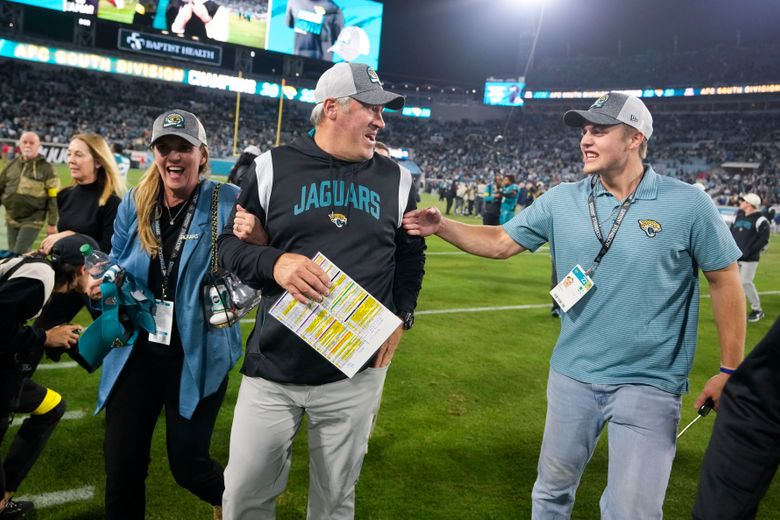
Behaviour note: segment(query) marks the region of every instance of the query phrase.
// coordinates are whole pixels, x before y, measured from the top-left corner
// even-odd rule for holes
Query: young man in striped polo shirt
[[[743,357],[745,328],[744,299],[736,262],[741,254],[710,198],[699,189],[656,173],[651,166],[643,164],[652,130],[652,116],[637,97],[611,92],[598,99],[587,111],[567,111],[564,123],[581,129],[581,150],[586,178],[576,183],[563,183],[551,189],[515,218],[500,227],[471,226],[443,218],[435,207],[406,213],[403,224],[409,234],[419,236],[435,234],[467,252],[490,258],[507,258],[528,249],[534,251],[549,241],[560,285],[552,292],[563,308],[561,332],[553,352],[547,390],[548,410],[536,481],[533,491],[533,518],[569,518],[578,484],[603,428],[609,423],[609,479],[600,503],[603,518],[661,518],[663,501],[675,452],[675,436],[680,416],[681,395],[686,392],[696,344],[699,298],[698,270],[702,270],[709,283],[714,316],[720,337],[721,367],[705,386],[696,402],[697,408],[710,398],[716,407],[724,385]]]

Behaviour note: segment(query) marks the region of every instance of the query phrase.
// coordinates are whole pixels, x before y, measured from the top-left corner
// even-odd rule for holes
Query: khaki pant
[[[7,225],[8,249],[19,254],[23,254],[31,251],[34,243],[37,238],[40,231],[40,227],[31,227],[27,226],[19,227]]]
[[[307,516],[309,520],[334,520],[354,518],[355,487],[367,449],[373,418],[378,411],[387,368],[369,368],[349,379],[316,386],[279,384],[259,378],[243,377],[235,409],[230,442],[230,457],[225,473],[225,492],[223,496],[223,518],[231,520],[275,519],[275,500],[286,488],[291,461],[292,443],[305,414],[308,415],[309,493]]]
[[[758,261],[753,262],[743,261],[739,261],[738,263],[741,282],[746,296],[751,306],[752,310],[761,310],[761,303],[755,285],[753,281],[755,277],[758,265]]]

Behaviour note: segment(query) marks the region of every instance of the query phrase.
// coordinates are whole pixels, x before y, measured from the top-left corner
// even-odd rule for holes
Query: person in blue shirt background
[[[515,183],[515,179],[514,175],[510,174],[504,176],[502,182],[502,195],[500,219],[500,224],[504,224],[510,220],[515,216],[515,207],[517,204],[519,189]]]

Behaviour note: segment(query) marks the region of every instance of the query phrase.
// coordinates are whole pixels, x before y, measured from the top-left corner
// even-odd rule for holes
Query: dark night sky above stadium
[[[561,57],[578,54],[602,56],[617,54],[617,40],[622,40],[622,54],[637,54],[648,49],[670,53],[676,34],[679,51],[710,47],[720,43],[734,45],[739,30],[742,45],[753,46],[762,42],[780,43],[780,0],[547,0],[535,60],[550,56]],[[450,81],[455,85],[479,85],[487,76],[506,77],[521,75],[528,58],[536,22],[540,12],[541,0],[385,0],[380,71],[385,76],[412,76],[424,84],[426,80]]]

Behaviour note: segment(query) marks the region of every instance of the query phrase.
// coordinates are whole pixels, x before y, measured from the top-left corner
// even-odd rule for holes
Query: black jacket
[[[14,259],[4,261],[0,269],[3,274],[0,277],[0,327],[4,331],[0,338],[0,378],[3,378],[3,373],[18,373],[24,365],[28,366],[27,371],[31,372],[41,358],[46,337],[45,330],[28,326],[27,322],[38,314],[50,296],[46,288],[48,283],[50,291],[53,286],[54,273],[49,264],[42,260],[24,257],[21,261]],[[7,268],[12,264],[16,267]],[[48,280],[45,284],[44,279]]]
[[[770,233],[770,223],[761,213],[757,211],[748,216],[741,209],[737,214],[735,221],[731,228],[732,235],[736,243],[742,252],[742,256],[739,261],[759,261],[760,253],[768,244]]]
[[[259,376],[276,382],[302,384],[322,384],[342,379],[344,374],[275,319],[267,315],[268,310],[284,291],[273,281],[273,265],[284,252],[301,254],[311,258],[318,250],[393,312],[413,311],[423,281],[425,241],[421,238],[408,236],[401,227],[402,214],[416,207],[416,196],[410,172],[388,158],[376,155],[369,161],[354,163],[340,161],[322,151],[310,136],[303,136],[292,144],[271,150],[257,159],[255,175],[250,176],[238,200],[243,207],[260,218],[269,236],[269,246],[255,246],[242,242],[232,234],[232,225],[227,225],[219,240],[219,263],[231,270],[249,284],[264,290],[254,329],[249,338],[242,372],[249,376]]]

